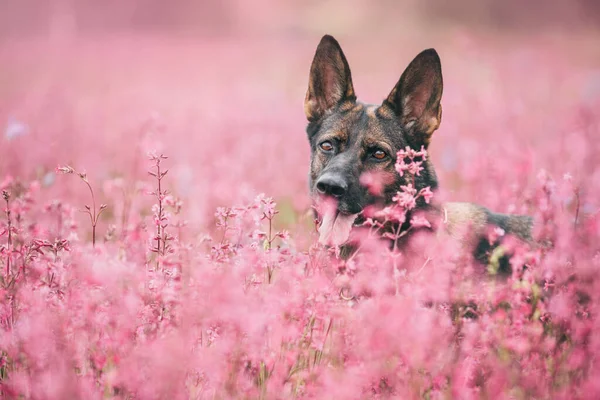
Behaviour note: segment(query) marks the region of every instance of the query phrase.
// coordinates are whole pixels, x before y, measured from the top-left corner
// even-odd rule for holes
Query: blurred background
[[[298,1],[252,0],[191,1],[130,0],[0,0],[0,177],[7,175],[21,179],[38,179],[50,198],[58,193],[85,197],[85,189],[54,175],[55,166],[67,164],[88,172],[91,181],[102,188],[102,202],[117,202],[114,186],[135,186],[136,180],[147,181],[145,152],[155,149],[170,156],[169,186],[188,204],[189,217],[199,226],[209,222],[216,206],[236,204],[263,190],[297,213],[308,208],[307,181],[309,149],[304,130],[303,102],[311,60],[320,37],[326,33],[335,35],[348,57],[359,99],[372,103],[385,98],[410,60],[424,48],[435,47],[441,55],[444,73],[444,118],[430,149],[442,183],[452,199],[477,201],[506,211],[522,206],[499,196],[496,189],[501,182],[513,183],[515,192],[527,187],[538,168],[559,169],[569,164],[569,173],[585,173],[583,159],[593,156],[593,149],[569,136],[580,119],[582,110],[594,108],[600,93],[600,2],[593,0],[550,1],[546,0],[376,1],[358,0]],[[567,156],[560,151],[566,145],[572,150]]]
[[[88,0],[57,0],[42,2],[35,0],[2,0],[1,31],[4,37],[67,36],[81,36],[130,33],[157,33],[169,35],[188,34],[212,37],[245,34],[260,36],[274,34],[302,37],[324,28],[346,34],[366,30],[370,33],[397,32],[400,26],[424,24],[442,31],[452,25],[462,25],[471,29],[518,31],[522,33],[571,32],[597,26],[600,19],[600,5],[594,0],[551,1],[533,0],[526,2],[515,0],[498,1],[490,0],[461,0],[452,2],[439,0],[383,0],[376,2],[356,0],[345,2],[337,0],[277,1],[261,0],[251,3],[241,0],[207,1],[179,0],[169,3],[158,0],[98,1]]]

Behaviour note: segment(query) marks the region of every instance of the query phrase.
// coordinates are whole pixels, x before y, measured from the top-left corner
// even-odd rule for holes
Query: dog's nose
[[[348,186],[344,179],[340,176],[332,175],[328,174],[323,176],[318,180],[316,185],[317,189],[320,193],[330,195],[336,197],[341,197],[347,192]]]

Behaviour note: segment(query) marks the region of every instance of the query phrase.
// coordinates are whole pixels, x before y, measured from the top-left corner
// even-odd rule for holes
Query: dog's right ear
[[[350,101],[354,102],[356,98],[353,87],[349,65],[339,44],[331,35],[324,35],[318,46],[311,66],[308,89],[305,98],[304,107],[306,116],[309,121],[315,121],[319,119],[328,111],[333,109],[343,102]]]

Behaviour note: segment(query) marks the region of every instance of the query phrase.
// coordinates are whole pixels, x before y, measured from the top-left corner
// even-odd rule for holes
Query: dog
[[[311,150],[309,179],[310,193],[314,205],[325,198],[335,200],[335,207],[325,211],[315,211],[315,218],[318,222],[321,243],[342,247],[346,246],[350,231],[364,222],[363,211],[368,206],[385,206],[390,204],[402,185],[407,185],[407,175],[401,176],[395,169],[397,152],[408,147],[417,151],[429,147],[433,134],[441,124],[443,82],[440,58],[434,49],[424,50],[413,59],[385,100],[380,105],[366,104],[358,101],[353,86],[349,64],[337,40],[326,34],[318,45],[310,70],[308,89],[305,96],[304,109],[308,123],[306,130]],[[470,232],[468,239],[463,235],[460,239],[473,245],[479,259],[490,253],[483,236],[488,226],[500,227],[504,232],[527,242],[531,240],[533,219],[529,216],[498,214],[476,204],[464,203],[428,204],[419,200],[416,209],[443,216],[443,229],[452,236],[458,235],[462,228]],[[414,177],[414,187],[418,190],[428,187],[434,192],[439,187],[432,161],[427,157],[422,163],[423,169],[419,175]],[[366,173],[376,173],[383,187],[379,194],[373,195],[361,181],[361,177]],[[409,226],[401,226],[404,231]]]

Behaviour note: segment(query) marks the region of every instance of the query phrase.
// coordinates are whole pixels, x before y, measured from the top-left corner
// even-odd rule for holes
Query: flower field
[[[600,56],[588,34],[553,40],[541,35],[522,39],[454,30],[418,38],[338,36],[349,60],[359,100],[381,102],[413,56],[426,47],[437,47],[444,72],[443,119],[427,153],[436,167],[441,190],[398,194],[407,205],[406,195],[434,201],[470,201],[500,212],[533,215],[535,244],[516,243],[496,229],[489,232],[489,242],[503,242],[484,265],[450,238],[417,236],[407,248],[389,249],[368,234],[359,253],[344,262],[318,243],[307,183],[310,152],[302,107],[312,57],[320,35],[243,36],[207,39],[143,35],[84,37],[57,44],[30,38],[0,41],[0,398],[13,399],[518,399],[600,399]],[[513,253],[508,270],[498,261],[507,250]]]

